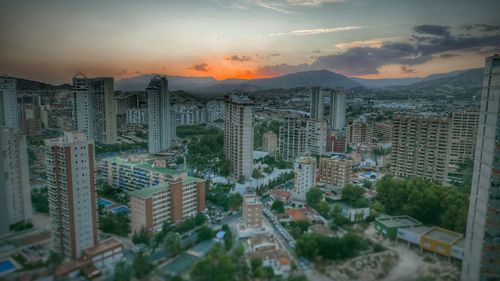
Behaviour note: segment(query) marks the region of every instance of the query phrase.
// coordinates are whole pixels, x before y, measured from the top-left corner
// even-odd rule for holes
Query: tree
[[[206,225],[204,225],[200,227],[197,232],[198,233],[197,237],[197,241],[199,242],[211,239],[214,237],[214,232]]]
[[[166,235],[165,240],[165,247],[168,252],[169,252],[170,256],[175,256],[179,254],[182,250],[181,239],[180,234],[171,232]]]
[[[110,233],[121,236],[126,237],[130,232],[130,222],[127,214],[123,213],[101,213],[98,222],[100,230],[106,233]],[[102,207],[101,208],[102,211]]]
[[[148,232],[143,228],[141,228],[141,229],[138,233],[134,233],[132,240],[134,244],[144,244],[148,245],[150,240]]]
[[[225,232],[224,239],[224,244],[227,251],[228,249],[228,251],[232,248],[233,242],[233,237],[232,232],[228,225],[226,224],[224,224],[221,229],[221,230]]]
[[[351,206],[356,204],[359,200],[363,198],[363,195],[365,191],[362,187],[357,186],[348,184],[342,190],[342,198],[347,204],[351,205]]]
[[[283,213],[285,212],[285,208],[284,203],[280,200],[275,200],[270,208],[274,211],[278,213]]]
[[[312,187],[306,194],[306,201],[309,206],[315,209],[318,205],[323,199],[323,192],[317,187]]]
[[[52,251],[50,251],[50,253],[46,263],[47,263],[47,266],[53,270],[63,262],[64,258],[63,256],[56,252]]]
[[[32,190],[31,194],[31,198],[32,204],[34,208],[37,212],[45,213],[48,214],[49,212],[48,194],[48,190],[47,187],[44,187],[40,189],[36,189]]]
[[[135,255],[135,256],[133,260],[133,264],[135,271],[135,275],[137,278],[141,278],[145,276],[150,272],[152,271],[153,267],[153,266],[150,262],[148,257],[141,251]]]
[[[371,189],[372,187],[372,182],[367,179],[364,179],[362,183],[363,187],[366,189]]]
[[[113,280],[116,281],[128,281],[131,279],[132,275],[132,268],[129,266],[123,261],[120,261],[116,263],[114,270],[114,275]]]

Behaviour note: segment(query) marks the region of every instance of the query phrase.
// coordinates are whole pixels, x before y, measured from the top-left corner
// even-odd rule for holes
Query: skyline
[[[219,80],[230,78],[266,78],[302,71],[325,69],[352,77],[371,78],[421,77],[436,73],[481,67],[486,57],[500,51],[500,22],[496,13],[500,8],[500,3],[488,0],[472,3],[468,1],[421,1],[417,4],[410,1],[399,1],[396,5],[387,0],[368,1],[350,0],[284,0],[264,1],[250,0],[228,1],[150,1],[138,3],[132,1],[76,2],[52,0],[45,3],[19,1],[2,3],[0,35],[4,40],[0,44],[0,73],[57,84],[68,83],[76,73],[82,72],[89,76],[114,76],[117,80],[152,73],[187,76],[211,76]]]

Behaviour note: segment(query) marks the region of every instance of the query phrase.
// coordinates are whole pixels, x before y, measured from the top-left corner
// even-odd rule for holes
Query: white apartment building
[[[306,123],[306,145],[305,152],[312,155],[324,155],[326,152],[327,125],[327,123],[325,120],[308,120]]]
[[[5,127],[20,129],[20,115],[16,95],[16,80],[3,75],[4,76],[0,76],[0,126],[7,126]]]
[[[253,159],[252,155],[254,146],[254,101],[246,96],[240,95],[232,95],[225,98],[224,121],[224,153],[231,163],[231,173],[234,178],[238,178],[242,177],[247,178],[251,177],[253,170]]]
[[[162,183],[152,187],[138,190],[130,193],[131,220],[132,232],[135,233],[144,229],[152,234],[161,231],[162,227],[165,222],[176,223],[194,216],[205,209],[205,182],[202,178],[189,177],[182,179],[175,179],[170,182]]]
[[[63,136],[57,139],[47,140],[46,165],[49,205],[50,221],[52,232],[52,249],[67,258],[76,259],[81,258],[83,250],[93,247],[97,245],[96,202],[94,176],[94,142],[88,140],[84,133],[73,133],[65,132]]]
[[[167,182],[175,178],[184,178],[188,176],[185,170],[176,170],[158,166],[152,161],[135,156],[130,156],[126,158],[116,157],[105,158],[101,160],[100,165],[101,178],[105,180],[108,185],[122,189],[128,192],[150,187]]]
[[[312,157],[300,157],[295,160],[294,167],[294,186],[293,195],[298,199],[305,199],[305,194],[315,185],[316,165],[316,160]]]
[[[137,108],[131,108],[127,110],[126,115],[126,122],[129,124],[134,124],[145,125],[148,123],[147,118],[147,109]]]
[[[28,156],[27,151],[27,143],[25,134],[18,130],[13,128],[0,127],[0,160],[2,169],[0,175],[2,179],[2,184],[0,184],[0,212],[4,215],[0,217],[0,234],[7,232],[10,225],[21,222],[26,222],[31,221],[32,214],[31,193],[31,189],[29,179]]]
[[[173,125],[172,116],[170,108],[170,93],[168,89],[168,82],[166,77],[157,75],[151,79],[150,83],[146,89],[148,98],[148,141],[149,153],[153,154],[167,151],[171,145],[172,133]]]
[[[206,105],[207,118],[207,122],[214,122],[217,120],[223,120],[224,116],[224,110],[225,106],[223,100],[210,100]]]
[[[329,118],[331,130],[332,129],[336,131],[344,130],[346,123],[346,94],[342,88],[338,88],[330,92],[330,113]]]
[[[117,115],[116,102],[114,96],[114,79],[110,77],[88,78],[79,72],[73,79],[74,103],[74,109],[76,112],[76,122],[78,131],[85,132],[89,140],[104,144],[113,144],[117,142]]]

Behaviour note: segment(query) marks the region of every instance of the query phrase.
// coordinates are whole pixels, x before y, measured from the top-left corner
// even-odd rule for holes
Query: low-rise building
[[[186,171],[182,170],[176,170],[158,166],[154,161],[150,161],[137,156],[131,156],[127,158],[116,157],[106,158],[101,161],[101,177],[106,181],[108,185],[122,189],[129,192],[157,185],[161,183],[165,183],[177,178],[185,178],[187,175]]]
[[[333,186],[343,186],[348,183],[352,175],[352,160],[345,158],[335,157],[330,158],[321,158],[319,164],[319,182]]]
[[[155,186],[135,191],[130,194],[131,222],[132,232],[138,232],[144,228],[147,232],[154,233],[160,231],[165,222],[174,223],[181,221],[194,216],[205,209],[205,183],[203,179],[192,177],[185,177],[187,178],[174,180],[170,182],[162,183]]]
[[[415,219],[409,216],[386,216],[380,217],[375,219],[375,228],[377,231],[390,239],[395,240],[397,237],[398,229],[405,228],[413,227],[422,225],[422,223]]]

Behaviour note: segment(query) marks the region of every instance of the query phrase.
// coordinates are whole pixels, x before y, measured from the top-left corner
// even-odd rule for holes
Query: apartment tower
[[[231,173],[234,178],[238,179],[242,177],[247,178],[251,177],[253,170],[253,163],[254,117],[254,101],[246,96],[240,95],[233,95],[225,97],[224,122],[224,151],[226,158],[231,162]]]
[[[25,134],[15,128],[0,127],[0,160],[2,169],[0,174],[2,182],[0,185],[0,200],[3,200],[0,205],[0,213],[2,213],[0,221],[0,234],[7,232],[9,226],[18,223],[27,222],[31,221],[32,214],[31,193],[29,178],[27,143]]]
[[[278,148],[278,153],[284,160],[289,161],[294,161],[297,157],[301,156],[305,153],[306,147],[306,122],[304,119],[296,117],[285,117],[282,124],[279,129]]]
[[[486,64],[484,70],[483,87],[481,99],[480,113],[473,172],[465,245],[461,281],[477,281],[500,280],[500,117],[500,56],[496,55],[486,59]]]
[[[324,116],[324,98],[323,91],[318,87],[313,87],[311,90],[311,95],[310,114],[310,118],[313,120],[323,120]]]
[[[16,79],[10,78],[4,75],[0,76],[0,126],[19,129],[20,127],[20,116],[18,111],[18,107],[16,95]]]
[[[61,255],[75,259],[80,258],[83,250],[93,247],[97,245],[96,202],[94,180],[94,142],[88,140],[84,133],[72,133],[66,132],[59,139],[47,140],[46,165],[49,205],[50,222],[52,231],[53,250]]]
[[[113,144],[117,142],[117,115],[116,102],[114,96],[114,79],[110,77],[88,78],[79,72],[73,79],[74,103],[76,114],[76,126],[77,130],[85,133],[89,139],[101,144]]]
[[[443,183],[446,183],[448,173],[449,147],[451,132],[451,121],[449,118],[440,116],[427,116],[411,114],[407,115],[403,114],[397,114],[393,121],[392,151],[390,156],[391,162],[391,172],[394,176],[403,178],[406,177],[417,176]]]
[[[330,126],[332,130],[337,131],[344,130],[346,123],[346,95],[345,91],[341,88],[336,88],[330,92],[330,111],[329,120]]]
[[[170,108],[170,93],[168,89],[168,82],[166,77],[157,75],[151,79],[150,83],[146,89],[148,96],[148,145],[149,153],[153,154],[163,152],[169,149],[171,145],[172,133],[172,116]]]
[[[277,149],[278,143],[278,137],[273,131],[269,131],[265,133],[262,138],[262,150],[271,154],[271,155],[275,155]]]

